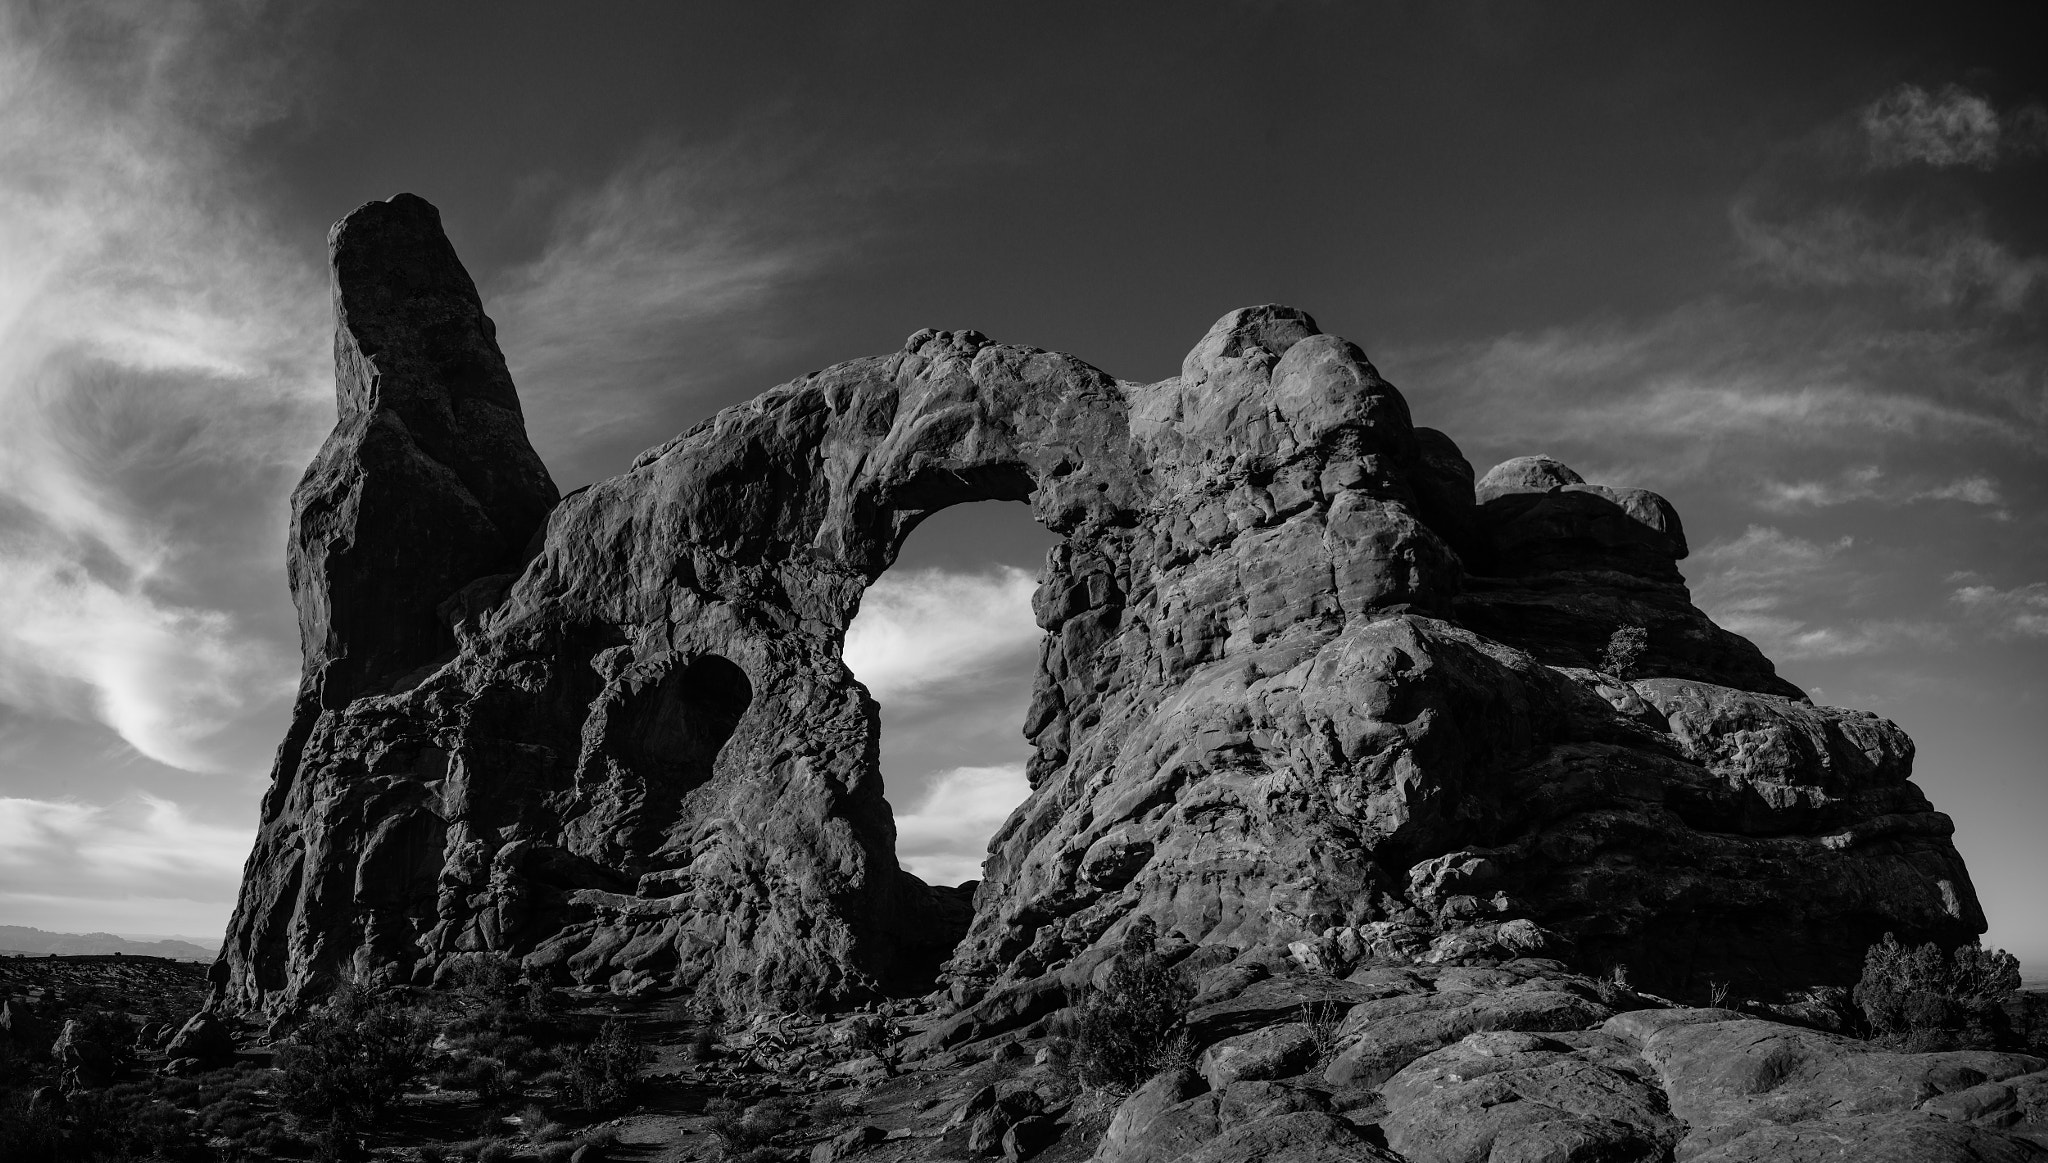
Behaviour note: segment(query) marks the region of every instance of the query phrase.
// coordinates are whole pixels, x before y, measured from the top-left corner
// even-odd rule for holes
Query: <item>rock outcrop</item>
[[[1142,922],[1191,946],[1292,944],[1297,961],[1458,963],[1545,955],[1600,970],[1624,962],[1638,985],[1677,992],[1724,980],[1752,992],[1853,979],[1863,947],[1884,932],[1954,945],[1985,928],[1948,823],[1910,782],[1911,741],[1882,718],[1810,704],[1755,648],[1694,609],[1677,565],[1688,549],[1676,511],[1653,492],[1589,484],[1555,460],[1523,457],[1476,477],[1450,437],[1421,426],[1360,350],[1289,306],[1246,307],[1216,322],[1172,379],[1122,382],[1068,355],[994,342],[974,331],[917,331],[898,352],[841,364],[774,388],[641,455],[626,473],[560,498],[531,449],[488,321],[430,206],[404,195],[363,207],[334,229],[338,426],[295,496],[291,578],[304,632],[305,674],[216,983],[238,1005],[289,1006],[352,969],[423,983],[480,954],[583,983],[710,988],[741,1004],[809,1006],[927,988],[940,962],[960,999],[1048,998]],[[1023,502],[1056,535],[1033,606],[1047,635],[1025,731],[1033,792],[998,833],[972,901],[901,871],[877,765],[876,706],[840,659],[846,626],[911,529],[941,507],[990,498]],[[1596,670],[1606,640],[1623,625],[1648,629],[1640,678]]]

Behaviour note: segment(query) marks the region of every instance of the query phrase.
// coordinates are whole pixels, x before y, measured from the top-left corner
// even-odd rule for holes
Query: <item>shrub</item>
[[[434,1031],[424,1014],[389,999],[380,999],[361,983],[348,983],[338,990],[325,1007],[311,1015],[278,1054],[279,1077],[275,1089],[280,1106],[323,1134],[328,1151],[337,1150],[341,1136],[372,1124],[421,1072],[428,1061]]]
[[[495,1102],[516,1093],[522,1086],[561,1065],[561,1055],[524,1034],[507,1034],[490,1028],[447,1035],[448,1054],[433,1068],[432,1079],[443,1088],[475,1091],[485,1102]]]
[[[1999,1040],[2005,1023],[1999,1004],[2019,989],[2018,960],[2007,952],[1966,945],[1945,956],[1935,943],[1906,947],[1890,933],[1867,950],[1862,976],[1852,995],[1874,1035],[1916,1050],[1952,1048],[1987,1048]]]
[[[48,1107],[30,1108],[28,1092],[16,1092],[0,1104],[0,1159],[16,1160],[54,1160],[66,1158],[66,1138],[60,1119]]]
[[[1335,1002],[1322,1002],[1307,1006],[1303,1019],[1308,1026],[1317,1052],[1316,1062],[1320,1065],[1327,1064],[1338,1052],[1339,1032],[1348,1013],[1347,1008]]]
[[[1639,664],[1648,647],[1647,629],[1641,626],[1622,626],[1615,630],[1605,646],[1600,661],[1600,670],[1618,679],[1627,680],[1637,677]]]
[[[745,1158],[766,1148],[776,1137],[804,1124],[803,1113],[792,1099],[770,1098],[743,1109],[737,1101],[727,1098],[716,1098],[707,1103],[705,1110],[712,1120],[711,1129],[720,1144],[723,1155],[728,1158]]]
[[[614,1016],[601,1025],[595,1039],[569,1054],[567,1082],[577,1106],[586,1111],[599,1111],[625,1102],[650,1058],[649,1051],[636,1040],[624,1022]]]
[[[1128,934],[1103,988],[1085,996],[1075,1026],[1075,1064],[1085,1085],[1114,1089],[1132,1088],[1162,1069],[1181,1064],[1190,1054],[1181,1026],[1193,991],[1189,984],[1158,957],[1151,927],[1139,924]]]

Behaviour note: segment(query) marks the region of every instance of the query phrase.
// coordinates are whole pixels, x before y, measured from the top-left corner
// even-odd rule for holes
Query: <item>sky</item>
[[[1919,785],[1953,818],[1998,945],[2048,969],[2048,772],[2048,97],[2011,6],[1219,2],[564,5],[0,0],[0,923],[215,937],[224,926],[298,668],[282,555],[289,491],[333,420],[324,231],[357,204],[409,190],[436,203],[495,320],[537,447],[564,490],[625,470],[632,456],[713,412],[815,367],[896,348],[919,327],[960,328],[1074,354],[1128,380],[1163,379],[1216,317],[1240,304],[1290,302],[1363,347],[1423,423],[1449,431],[1480,471],[1510,456],[1547,452],[1594,480],[1657,489],[1682,512],[1694,552],[1682,566],[1703,609],[1756,642],[1818,701],[1879,711],[1917,739]],[[870,593],[845,649],[883,707],[883,769],[907,865],[941,883],[973,878],[985,840],[1023,792],[1021,722],[1038,643],[1028,600],[1048,539],[1017,504],[939,513]]]

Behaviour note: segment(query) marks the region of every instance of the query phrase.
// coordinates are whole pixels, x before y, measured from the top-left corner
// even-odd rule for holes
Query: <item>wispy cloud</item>
[[[1874,449],[1911,446],[1923,459],[1936,448],[2048,446],[2048,417],[2041,416],[2036,364],[1974,330],[1911,330],[1860,316],[1810,316],[1726,298],[1705,298],[1645,320],[1604,319],[1505,334],[1465,345],[1387,353],[1381,363],[1411,392],[1420,420],[1444,427],[1481,455],[1505,456],[1546,449],[1613,483],[1653,484],[1765,467],[1822,450],[1869,457]]]
[[[643,426],[649,415],[735,362],[758,356],[784,336],[771,301],[790,284],[814,273],[858,239],[852,225],[792,203],[791,157],[769,166],[736,143],[717,149],[650,146],[597,187],[570,195],[554,215],[548,243],[540,257],[507,273],[489,303],[537,436],[572,447],[606,432]]]
[[[1987,96],[1953,83],[1933,91],[1915,84],[1902,84],[1865,107],[1859,116],[1867,141],[1870,164],[1881,169],[1918,164],[1940,168],[1965,166],[1988,170],[2007,157],[2040,152],[2048,143],[2048,113],[2037,102],[2001,114]]]
[[[1845,608],[1854,604],[1866,575],[1847,555],[1856,542],[1850,537],[1814,542],[1771,527],[1752,525],[1737,537],[1712,543],[1695,552],[1687,566],[1697,602],[1718,624],[1750,639],[1778,661],[1859,656],[1909,648],[1942,647],[1952,640],[1947,627],[1928,619],[1842,617]],[[1824,619],[1809,611],[1817,608],[1828,613]]]
[[[1764,481],[1760,505],[1769,510],[1784,512],[1825,508],[1864,502],[1894,507],[1923,502],[1951,502],[1987,508],[1995,518],[2009,519],[2002,493],[1995,481],[1985,475],[1970,475],[1937,482],[1921,477],[1898,478],[1871,464],[1845,469],[1832,478],[1795,481]]]
[[[1778,220],[1766,215],[1753,199],[1739,199],[1731,206],[1730,219],[1745,263],[1785,284],[1840,288],[1867,286],[1895,288],[1924,305],[1947,307],[1978,304],[2001,313],[2019,312],[2048,273],[2048,258],[2018,254],[1983,231],[1981,224],[1968,218],[1922,223],[1905,214],[1887,221],[1841,204]]]
[[[206,744],[211,736],[242,712],[251,693],[284,694],[275,656],[238,635],[227,613],[165,606],[134,590],[116,587],[53,555],[0,539],[0,590],[11,595],[8,611],[0,621],[0,700],[24,709],[70,716],[86,709],[145,756],[171,766],[196,771],[213,770],[218,760]]]
[[[733,374],[783,359],[803,342],[803,324],[790,310],[804,284],[846,264],[877,243],[875,203],[915,197],[978,167],[1016,164],[1017,154],[963,131],[942,151],[864,139],[859,130],[795,124],[786,111],[769,111],[725,139],[689,145],[654,139],[594,187],[572,187],[553,209],[541,255],[497,277],[484,289],[538,446],[554,462],[605,438],[645,432],[652,417],[694,421],[706,390]],[[537,199],[565,185],[556,175],[541,174],[530,185]]]
[[[253,839],[253,829],[226,827],[204,821],[172,801],[144,794],[103,805],[78,801],[0,797],[0,908],[11,921],[61,929],[112,928],[214,932],[224,929],[227,907]]]
[[[844,659],[879,702],[925,703],[957,695],[961,686],[1001,678],[1019,660],[1035,652],[1044,634],[1034,621],[1030,603],[1036,584],[1029,572],[1001,565],[990,573],[972,574],[939,570],[891,571],[869,588],[845,640]]]
[[[898,860],[904,867],[929,883],[950,885],[980,878],[989,839],[1030,791],[1022,764],[957,768],[938,776],[926,798],[912,810],[896,814]]]
[[[1951,596],[1951,600],[1971,618],[2001,637],[2048,638],[2048,582],[2035,582],[2023,586],[2002,590],[1993,586],[1980,584],[1960,587]]]
[[[199,4],[82,5],[0,10],[0,412],[0,567],[10,599],[0,610],[0,699],[41,711],[97,715],[144,755],[190,769],[214,766],[203,739],[253,692],[272,693],[264,652],[225,614],[171,599],[190,560],[234,554],[272,528],[249,529],[246,512],[210,528],[197,498],[166,483],[199,470],[222,481],[269,484],[317,443],[323,401],[324,280],[307,259],[279,247],[234,185],[230,142],[269,113],[260,78],[222,57],[215,11]]]

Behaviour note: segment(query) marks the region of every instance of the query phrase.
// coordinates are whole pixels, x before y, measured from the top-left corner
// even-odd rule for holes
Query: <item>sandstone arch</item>
[[[1631,964],[1652,987],[1706,973],[1746,982],[1839,980],[1871,925],[1953,942],[1984,927],[1946,822],[1909,783],[1910,741],[1875,716],[1813,707],[1751,646],[1694,610],[1677,569],[1684,533],[1663,499],[1513,462],[1478,481],[1450,438],[1421,427],[1361,351],[1289,306],[1246,307],[1216,322],[1167,381],[1121,382],[1075,358],[959,332],[918,331],[896,353],[834,365],[729,408],[534,516],[553,488],[522,468],[514,503],[491,508],[504,479],[462,466],[538,465],[501,394],[465,406],[494,350],[490,326],[426,202],[406,196],[361,208],[334,231],[341,422],[295,499],[293,592],[307,630],[305,678],[223,956],[223,990],[241,1005],[291,1005],[349,963],[423,982],[455,956],[492,950],[578,981],[711,987],[748,1004],[823,1005],[926,986],[935,968],[974,990],[1080,969],[1139,918],[1194,943],[1325,942],[1397,956],[1453,958],[1528,951]],[[992,840],[986,876],[972,902],[903,873],[876,768],[876,709],[839,657],[857,602],[918,522],[947,504],[1020,499],[1057,536],[1033,605],[1047,638],[1026,722],[1033,793]],[[1651,681],[1623,684],[1587,669],[1616,624],[1649,626]],[[380,501],[414,489],[438,522],[485,522],[468,555],[421,554],[422,525]],[[746,676],[746,712],[731,717],[712,688],[673,677],[720,664]],[[383,616],[348,619],[380,577],[407,569],[418,580],[381,596]],[[1719,939],[1673,955],[1662,935],[1687,922]],[[732,723],[708,765],[692,720]],[[453,346],[466,360],[400,357]]]

